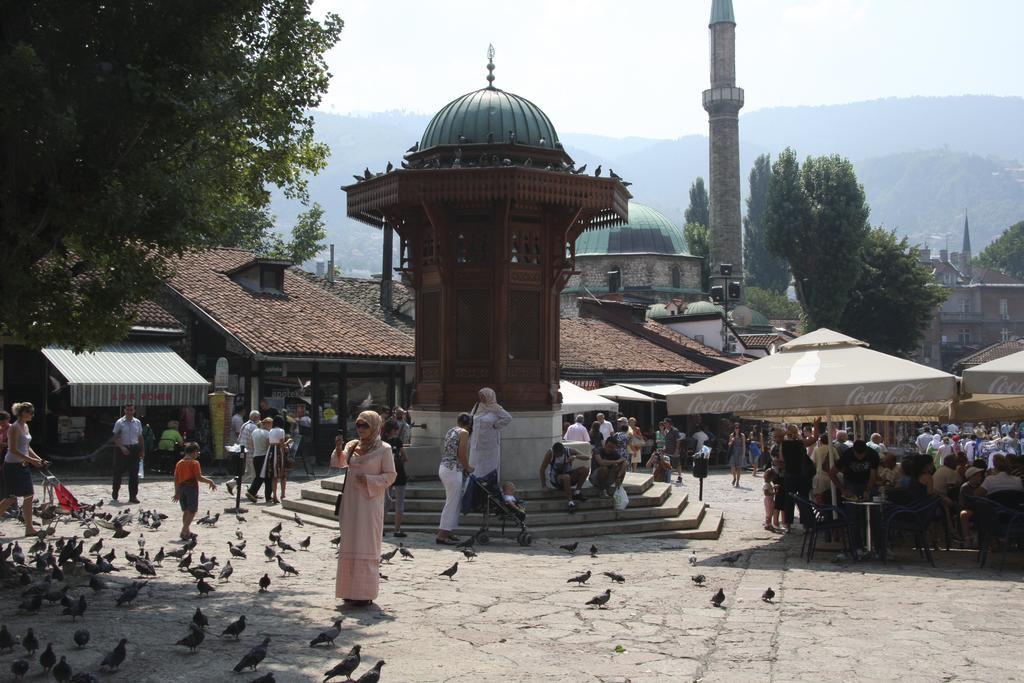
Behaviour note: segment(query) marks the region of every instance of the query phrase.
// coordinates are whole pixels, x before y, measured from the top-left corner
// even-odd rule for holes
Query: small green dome
[[[763,314],[757,310],[751,309],[752,314],[751,319],[751,326],[765,327],[771,327],[772,325],[769,319]]]
[[[464,95],[454,100],[441,109],[432,119],[423,133],[420,144],[420,150],[441,145],[454,145],[490,143],[505,144],[510,142],[511,133],[515,133],[515,144],[556,150],[557,134],[551,121],[538,106],[526,99],[493,87],[487,87]]]
[[[657,303],[648,307],[646,317],[649,319],[668,317],[669,313],[667,307],[661,303]]]
[[[682,230],[671,222],[665,215],[650,207],[631,201],[628,207],[628,222],[624,225],[599,228],[586,231],[576,240],[576,255],[631,254],[641,253],[675,255],[690,255]]]
[[[723,314],[723,308],[719,305],[714,304],[708,301],[702,301],[696,301],[688,304],[684,312],[684,315],[696,315],[719,314]]]

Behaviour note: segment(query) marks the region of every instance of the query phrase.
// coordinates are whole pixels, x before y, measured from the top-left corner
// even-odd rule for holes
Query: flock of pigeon
[[[214,555],[194,554],[199,542],[195,533],[172,551],[161,546],[152,556],[148,550],[145,530],[157,531],[168,516],[156,511],[126,509],[115,513],[100,510],[102,503],[93,508],[77,511],[66,521],[82,525],[81,534],[55,540],[56,521],[39,533],[34,543],[26,551],[18,540],[0,547],[0,582],[8,591],[21,590],[21,602],[16,606],[19,614],[42,616],[47,605],[61,604],[63,611],[48,618],[84,620],[91,603],[96,604],[107,591],[113,593],[113,606],[127,609],[143,597],[144,588],[154,579],[181,576],[194,585],[200,600],[215,592],[217,584],[230,581],[235,569],[232,564],[247,561],[247,541],[241,527],[246,518],[237,514],[236,542],[228,542],[229,559],[222,565]],[[61,645],[47,641],[44,649],[36,628],[29,627],[19,639],[4,623],[0,625],[0,652],[25,651],[9,665],[11,673],[20,680],[33,668],[33,660],[59,683],[91,683],[99,680],[97,673],[73,670],[69,654],[58,654]],[[285,557],[286,552],[296,553],[309,550],[312,540],[310,535],[294,546],[282,538],[283,522],[271,528],[264,553],[267,562],[276,562],[282,580],[300,573]],[[175,644],[197,653],[209,634],[210,620],[197,606],[185,635]],[[325,682],[340,676],[349,681],[362,662],[360,646],[355,644],[342,661],[325,673]],[[266,637],[249,649],[233,668],[233,672],[254,671],[267,656],[271,639]],[[87,547],[85,543],[106,529],[113,531],[112,538],[122,539],[130,537],[132,524],[139,530],[137,553],[123,549],[123,564],[108,539],[98,538]],[[127,658],[129,640],[123,637],[99,660],[98,670],[118,671]],[[310,647],[333,645],[341,632],[341,618],[311,638]],[[239,641],[247,625],[244,613],[224,627],[219,637]],[[379,683],[383,659],[359,675],[358,683]],[[72,634],[76,652],[87,649],[92,638],[84,625]],[[270,572],[263,572],[256,585],[258,593],[269,593],[272,581]],[[213,528],[220,520],[220,514],[207,514],[195,524]],[[254,683],[275,683],[274,673],[269,672],[255,679]],[[132,569],[138,577],[119,579],[115,577]],[[304,526],[300,517],[294,516],[295,525]]]

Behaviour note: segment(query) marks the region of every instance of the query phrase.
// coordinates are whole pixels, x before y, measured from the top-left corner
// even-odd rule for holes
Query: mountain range
[[[830,106],[769,108],[740,115],[741,171],[745,195],[747,175],[756,156],[793,147],[800,157],[837,153],[852,161],[871,205],[871,223],[892,228],[915,244],[959,250],[965,211],[969,217],[975,254],[1024,215],[1024,97],[959,96],[936,98],[895,98]],[[380,172],[389,160],[397,166],[405,149],[417,140],[431,117],[394,111],[347,116],[314,111],[317,139],[332,148],[328,167],[309,181],[310,196],[324,207],[330,242],[336,245],[338,263],[347,274],[364,275],[380,271],[381,232],[346,218],[344,193],[339,189],[366,168]],[[602,165],[631,181],[634,198],[659,210],[681,226],[691,181],[708,175],[708,137],[694,134],[671,140],[631,137],[617,138],[560,131],[560,139],[577,164]],[[272,207],[281,229],[287,229],[300,207],[295,203],[276,195]]]

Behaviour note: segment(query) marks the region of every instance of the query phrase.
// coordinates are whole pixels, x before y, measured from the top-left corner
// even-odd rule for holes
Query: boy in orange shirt
[[[174,472],[175,492],[172,501],[179,502],[183,514],[182,519],[183,525],[179,538],[186,539],[191,536],[190,525],[198,510],[199,490],[199,482],[209,485],[211,491],[215,491],[217,487],[214,481],[203,476],[201,472],[200,464],[197,459],[199,455],[199,445],[194,442],[189,442],[184,445],[183,458],[177,462]]]

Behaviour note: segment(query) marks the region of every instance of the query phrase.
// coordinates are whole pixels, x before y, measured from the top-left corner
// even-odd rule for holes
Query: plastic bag
[[[139,480],[144,478],[144,461],[140,459],[138,469],[138,476]]]
[[[613,495],[613,506],[615,510],[620,511],[624,510],[628,507],[629,499],[624,487],[620,485],[615,491]]]

